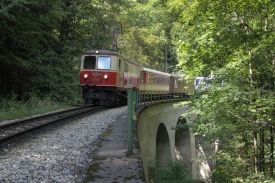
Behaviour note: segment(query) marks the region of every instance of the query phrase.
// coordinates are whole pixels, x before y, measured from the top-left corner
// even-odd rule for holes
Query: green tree
[[[144,66],[153,68],[164,71],[167,69],[167,72],[171,72],[175,70],[175,66],[177,62],[176,55],[176,48],[172,41],[172,37],[171,33],[174,21],[179,17],[180,11],[176,11],[168,1],[156,0],[151,0],[153,1],[132,3],[131,8],[126,9],[123,24],[124,33],[119,42],[121,52],[128,57],[138,61]]]
[[[220,149],[215,156],[217,163],[213,176],[214,181],[219,182],[244,181],[249,180],[262,181],[268,177],[274,177],[274,136],[274,64],[275,52],[274,13],[275,8],[274,1],[269,0],[265,1],[247,1],[241,0],[211,1],[207,0],[201,1],[193,0],[195,1],[184,1],[184,10],[179,21],[174,30],[174,38],[178,45],[178,53],[179,65],[191,75],[195,76],[198,75],[209,76],[211,72],[214,73],[214,77],[211,81],[206,89],[197,93],[193,100],[193,113],[198,114],[197,122],[194,128],[200,133],[205,135],[211,139],[220,139]],[[260,177],[250,175],[263,173],[265,178],[257,179]]]

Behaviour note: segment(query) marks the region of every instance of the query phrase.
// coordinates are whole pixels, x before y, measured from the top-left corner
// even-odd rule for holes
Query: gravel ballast
[[[92,162],[92,156],[96,148],[95,145],[101,133],[105,131],[108,126],[115,121],[118,115],[127,110],[126,106],[121,108],[110,109],[88,116],[73,121],[65,122],[60,125],[57,124],[40,130],[21,140],[7,147],[0,149],[0,182],[45,182],[49,183],[56,182],[61,183],[82,182],[88,167]]]

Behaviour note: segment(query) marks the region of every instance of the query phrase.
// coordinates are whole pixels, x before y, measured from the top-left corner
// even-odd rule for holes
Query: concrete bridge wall
[[[146,180],[146,182],[149,182],[148,167],[155,161],[159,162],[159,166],[164,166],[170,160],[180,160],[185,166],[188,171],[189,175],[196,179],[205,179],[209,178],[210,172],[208,162],[200,160],[204,155],[203,148],[199,146],[198,142],[196,142],[194,134],[192,133],[192,129],[186,128],[182,128],[178,129],[177,126],[183,124],[192,122],[192,117],[184,118],[180,117],[188,110],[188,106],[184,106],[181,102],[169,102],[150,106],[143,109],[137,116],[137,133],[140,146],[143,164]]]

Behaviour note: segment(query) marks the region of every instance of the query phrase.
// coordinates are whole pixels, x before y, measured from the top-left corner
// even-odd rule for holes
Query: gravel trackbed
[[[55,183],[63,183],[82,182],[88,167],[93,162],[92,158],[93,154],[96,149],[95,145],[100,135],[109,125],[115,121],[118,115],[127,110],[127,107],[121,107],[119,108],[109,109],[95,114],[61,124],[55,124],[45,128],[38,130],[27,137],[25,137],[17,142],[13,143],[8,147],[0,148],[0,183],[10,183],[25,182],[30,183],[34,182]]]

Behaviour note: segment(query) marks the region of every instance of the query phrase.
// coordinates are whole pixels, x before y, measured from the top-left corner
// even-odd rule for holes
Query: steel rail
[[[15,121],[7,123],[0,123],[0,145],[2,145],[9,140],[16,137],[17,136],[23,135],[25,133],[49,124],[63,120],[86,113],[97,110],[102,109],[102,107],[87,106],[83,106],[81,107],[77,107],[64,110],[47,114],[34,117],[26,119],[20,120]]]

